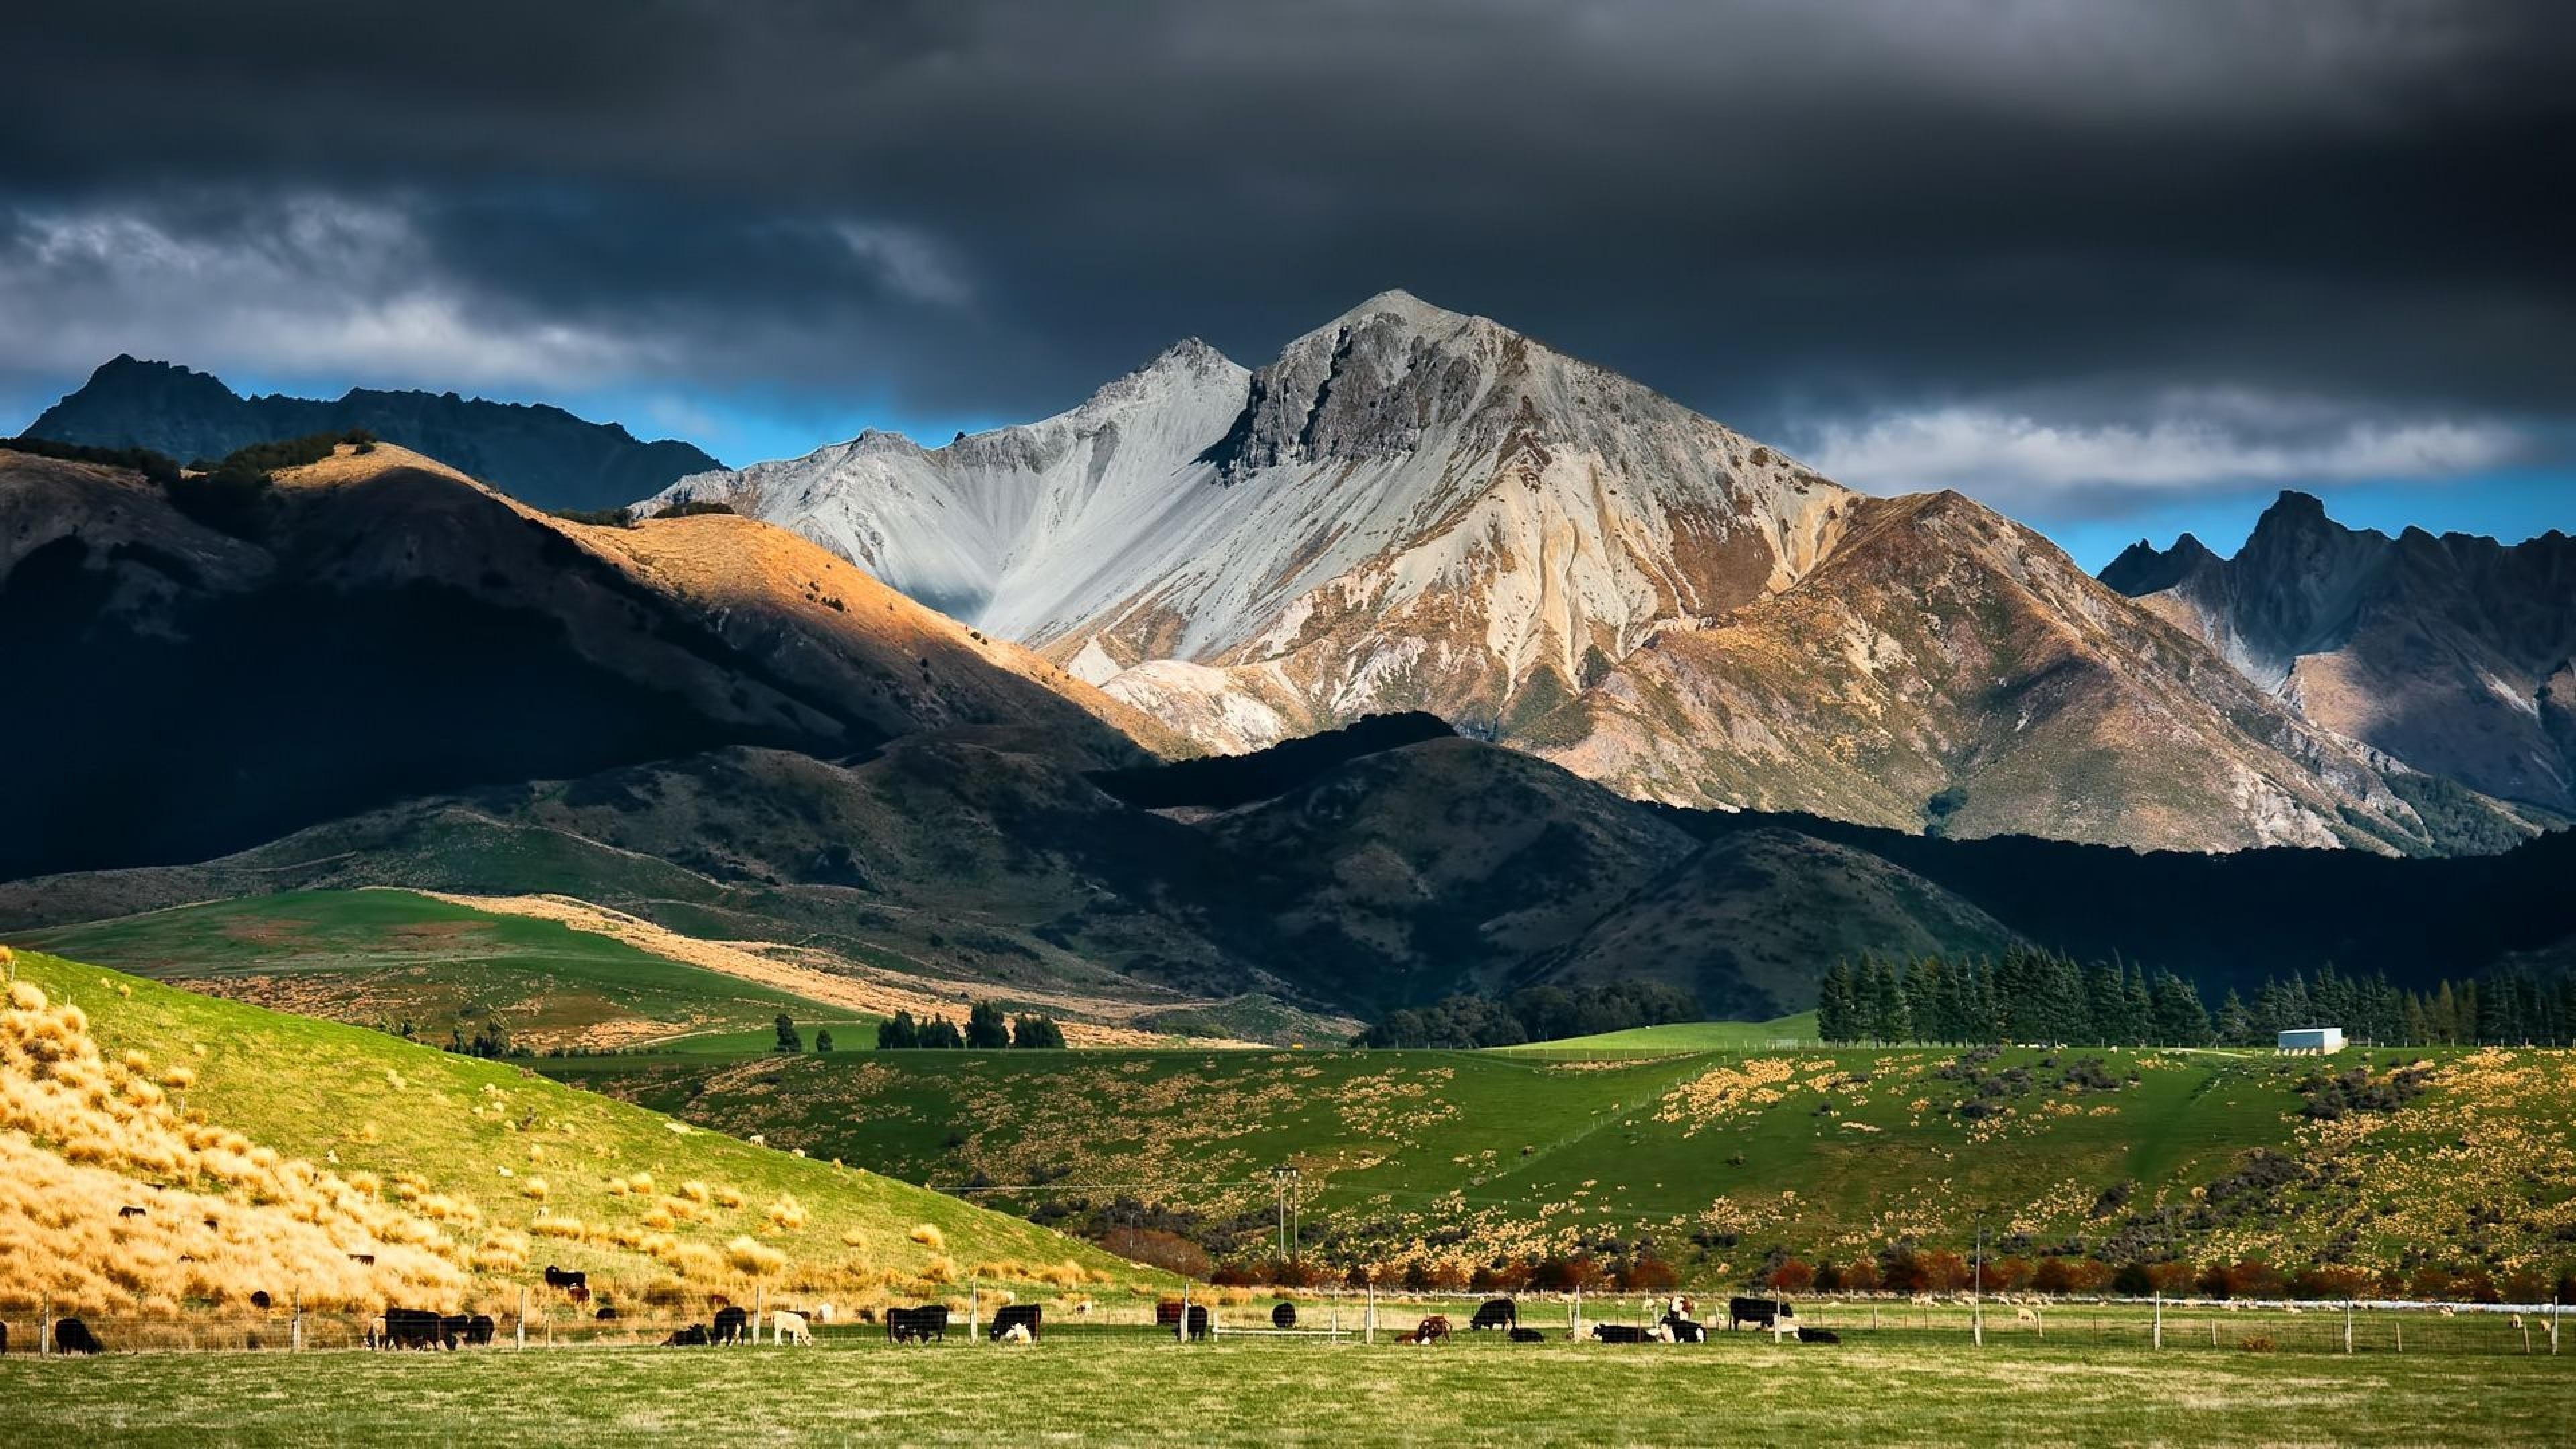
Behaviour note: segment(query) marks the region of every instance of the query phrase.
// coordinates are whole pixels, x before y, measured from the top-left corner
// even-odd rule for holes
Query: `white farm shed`
[[[2284,1052],[2311,1053],[2331,1053],[2339,1051],[2347,1044],[2342,1028],[2329,1026],[2279,1031],[2277,1048]]]

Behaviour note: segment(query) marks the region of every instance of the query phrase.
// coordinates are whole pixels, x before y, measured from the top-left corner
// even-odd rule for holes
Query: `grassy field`
[[[201,904],[22,935],[23,945],[277,1008],[366,1026],[411,1021],[420,1040],[444,1041],[453,1027],[470,1036],[493,1022],[539,1049],[558,1044],[616,1045],[692,1033],[686,1051],[704,1053],[748,1032],[760,1035],[757,1051],[771,1044],[765,1029],[775,1015],[847,1025],[851,1012],[738,978],[654,955],[615,940],[546,920],[492,913],[404,890],[300,891]],[[873,1018],[863,1030],[835,1030],[839,1050],[873,1047]]]
[[[1670,1444],[1759,1437],[1774,1443],[2352,1444],[2564,1444],[2576,1358],[2148,1353],[2034,1346],[2007,1352],[1853,1340],[1836,1349],[1772,1344],[1754,1337],[1690,1347],[1463,1342],[1431,1349],[1236,1340],[1186,1347],[1142,1336],[1060,1338],[1035,1348],[892,1349],[875,1342],[804,1349],[483,1351],[454,1355],[120,1355],[93,1361],[0,1360],[0,1442],[49,1443],[65,1429],[120,1443],[222,1442],[227,1444],[686,1441],[883,1443]]]
[[[1712,1021],[1665,1024],[1494,1049],[1505,1053],[1545,1057],[1592,1054],[1672,1054],[1732,1050],[1758,1050],[1787,1044],[1812,1045],[1816,1043],[1816,1014],[1808,1011],[1763,1022]]]
[[[1707,1283],[1750,1268],[1776,1245],[1816,1261],[1848,1261],[1901,1238],[1964,1251],[1981,1208],[2003,1253],[2030,1255],[2071,1242],[2126,1257],[2267,1258],[2295,1266],[2321,1254],[2376,1270],[2408,1262],[2410,1248],[2491,1271],[2569,1267],[2576,1230],[2576,1058],[2564,1052],[2428,1052],[2420,1090],[2394,1110],[2307,1116],[2309,1060],[2229,1052],[1802,1050],[1560,1062],[1497,1052],[1284,1052],[878,1053],[863,1058],[627,1068],[621,1060],[577,1065],[601,1088],[736,1134],[753,1133],[1022,1210],[1095,1211],[1120,1195],[1185,1210],[1258,1243],[1272,1210],[1271,1168],[1297,1167],[1310,1247],[1337,1260],[1476,1265],[1653,1243],[1659,1255]],[[2374,1081],[2388,1079],[2390,1053],[2367,1058]]]
[[[317,1220],[342,1221],[323,1208],[357,1199],[409,1206],[420,1242],[467,1272],[467,1298],[505,1302],[537,1263],[587,1269],[601,1290],[745,1291],[752,1282],[838,1284],[848,1302],[939,1294],[981,1268],[987,1278],[1030,1280],[1047,1267],[1061,1284],[1151,1279],[1153,1275],[1033,1224],[872,1173],[704,1132],[534,1074],[520,1063],[477,1060],[324,1021],[282,1014],[21,951],[16,976],[76,1019],[22,1011],[0,1017],[41,1054],[0,1058],[0,1121],[29,1135],[0,1141],[31,1172],[81,1143],[56,1192],[95,1180],[94,1202],[0,1195],[0,1293],[48,1278],[30,1243],[98,1256],[126,1274],[131,1233],[187,1214],[164,1209],[121,1224],[118,1202],[205,1202],[210,1220],[232,1203],[313,1201]],[[199,1306],[224,1291],[208,1263],[162,1263],[131,1287],[136,1297]],[[46,1097],[65,1039],[95,1042],[110,1086]],[[184,1245],[201,1254],[257,1254],[259,1235],[243,1230]],[[131,1081],[177,1063],[158,1089]],[[183,1136],[205,1154],[159,1145]],[[236,1187],[194,1178],[224,1170]]]

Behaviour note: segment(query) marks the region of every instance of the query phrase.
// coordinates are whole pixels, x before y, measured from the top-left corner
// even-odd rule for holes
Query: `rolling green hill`
[[[588,1270],[601,1294],[738,1292],[754,1280],[840,1295],[846,1304],[938,1293],[970,1274],[1064,1287],[1151,1275],[1050,1230],[856,1168],[717,1135],[545,1079],[516,1064],[467,1058],[368,1031],[203,996],[36,953],[21,953],[0,1002],[0,1244],[0,1300],[23,1304],[43,1290],[63,1306],[164,1311],[236,1300],[254,1287],[300,1291],[307,1303],[503,1302],[545,1262]]]
[[[686,1050],[739,1050],[745,1032],[758,1038],[749,1051],[768,1050],[773,1017],[783,1012],[802,1024],[832,1026],[839,1050],[873,1046],[875,1019],[722,973],[656,956],[628,944],[547,920],[500,914],[408,891],[366,889],[295,892],[206,903],[21,935],[27,945],[216,994],[358,1025],[414,1024],[416,1039],[435,1042],[500,1026],[513,1041],[542,1050],[557,1046],[603,1046],[687,1036]]]
[[[2353,1087],[2307,1087],[2317,1061],[2220,1051],[1799,1050],[1560,1062],[1502,1051],[996,1054],[881,1053],[855,1060],[656,1067],[619,1077],[619,1061],[566,1064],[606,1089],[730,1132],[752,1132],[1077,1226],[1159,1221],[1224,1256],[1263,1256],[1274,1215],[1273,1167],[1298,1168],[1309,1251],[1332,1261],[1474,1267],[1584,1254],[1608,1262],[1647,1252],[1697,1273],[1749,1272],[1774,1248],[1836,1263],[1868,1256],[1898,1240],[1964,1250],[1980,1210],[2008,1253],[2074,1252],[2108,1267],[2136,1260],[2268,1258],[2289,1268],[2321,1260],[2404,1275],[2425,1264],[2494,1276],[2576,1263],[2576,1053],[2533,1051],[2348,1053],[2325,1066],[2365,1072]]]

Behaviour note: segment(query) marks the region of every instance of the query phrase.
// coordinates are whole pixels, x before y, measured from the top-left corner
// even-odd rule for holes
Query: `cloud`
[[[120,351],[252,369],[263,375],[375,381],[442,377],[455,387],[580,386],[646,366],[655,345],[545,315],[459,286],[401,208],[305,193],[274,200],[253,219],[106,207],[19,209],[0,216],[0,345],[15,366],[84,371]]]
[[[2321,417],[2317,405],[2230,396],[2179,403],[2179,409],[2142,423],[2049,422],[2015,411],[1961,405],[1817,426],[1807,456],[1820,471],[1850,485],[1882,494],[1953,488],[2010,510],[2059,515],[2087,513],[2141,499],[2291,485],[2436,479],[2496,467],[2527,451],[2529,441],[2519,430],[2494,420],[2432,419],[2399,422],[2369,417]]]
[[[67,386],[115,350],[153,351],[254,376],[772,399],[781,415],[845,418],[862,402],[919,416],[1013,418],[1054,412],[1185,334],[1257,365],[1284,341],[1389,285],[1493,317],[1783,443],[1803,420],[1925,418],[1968,398],[2033,426],[2225,453],[2230,440],[2291,444],[2224,416],[2200,444],[2164,402],[2180,389],[2319,398],[2357,418],[2576,418],[2576,276],[2553,174],[2576,119],[2576,30],[2548,0],[2249,5],[2223,0],[1741,0],[1404,0],[893,1],[870,5],[450,1],[387,24],[367,6],[115,0],[19,27],[0,116],[0,376],[45,371]],[[2022,406],[2039,389],[2083,395],[2079,406]]]

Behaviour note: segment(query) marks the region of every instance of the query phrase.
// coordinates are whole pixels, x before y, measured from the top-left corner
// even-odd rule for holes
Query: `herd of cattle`
[[[370,1349],[455,1350],[492,1344],[497,1323],[489,1314],[448,1314],[389,1306],[367,1325],[363,1343]],[[1678,1296],[1661,1305],[1662,1318],[1650,1327],[1604,1322],[1591,1326],[1588,1338],[1608,1344],[1702,1342],[1713,1323],[1700,1321],[1693,1299]],[[1748,1324],[1779,1334],[1793,1330],[1800,1343],[1839,1343],[1834,1331],[1794,1325],[1794,1307],[1785,1300],[1737,1296],[1729,1300],[1725,1326],[1732,1331]],[[745,1309],[719,1300],[712,1322],[685,1325],[663,1340],[663,1347],[716,1346],[757,1342],[759,1325]],[[887,1338],[896,1343],[944,1342],[951,1317],[947,1305],[890,1308],[883,1319]],[[1492,1298],[1479,1305],[1469,1324],[1470,1331],[1499,1331],[1515,1342],[1544,1342],[1545,1334],[1521,1324],[1515,1299]],[[1216,1325],[1207,1306],[1171,1299],[1157,1303],[1155,1326],[1185,1339],[1212,1337]],[[831,1324],[836,1310],[826,1302],[806,1311],[773,1310],[767,1317],[772,1343],[810,1345],[814,1323]],[[1010,1303],[997,1310],[987,1334],[994,1342],[1035,1343],[1042,1330],[1042,1306]],[[53,1350],[67,1354],[97,1354],[104,1347],[83,1319],[68,1317],[53,1323]],[[1451,1338],[1452,1324],[1446,1315],[1430,1315],[1396,1341],[1424,1346]],[[545,1282],[577,1303],[590,1299],[585,1274],[550,1266],[545,1269]],[[1282,1303],[1271,1314],[1275,1329],[1294,1328],[1294,1306]],[[0,1323],[0,1354],[7,1351],[6,1326]],[[616,1310],[602,1306],[598,1318],[613,1319]]]

